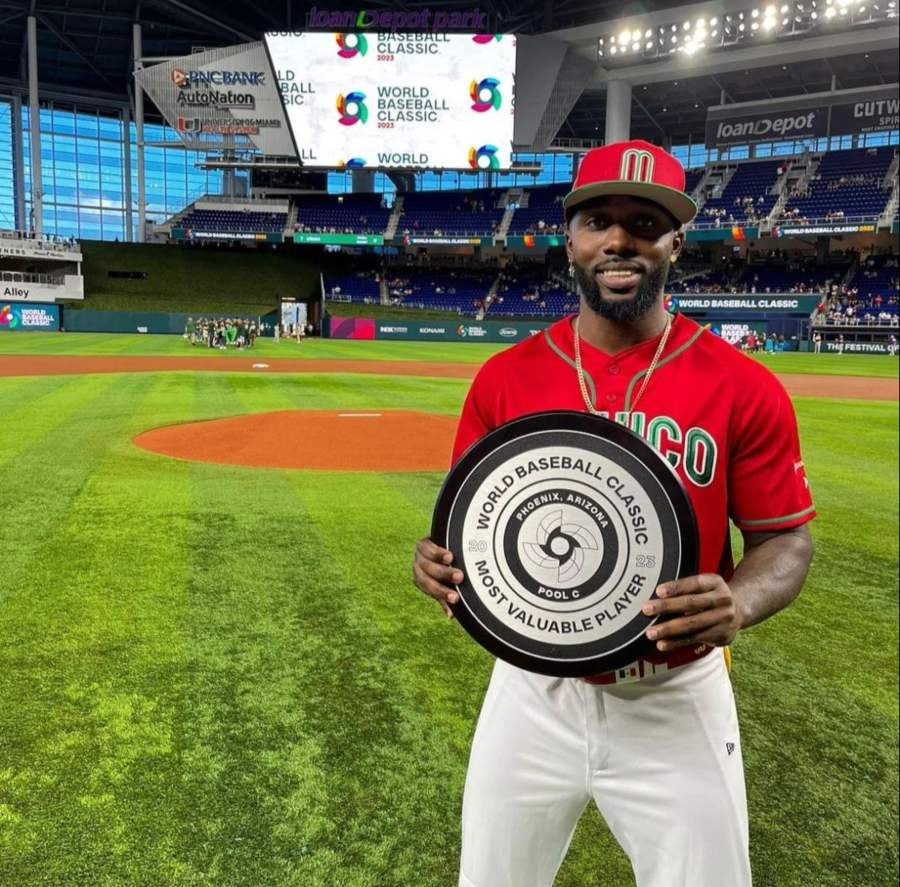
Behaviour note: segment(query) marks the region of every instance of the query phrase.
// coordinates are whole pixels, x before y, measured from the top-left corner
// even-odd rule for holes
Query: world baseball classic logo
[[[502,103],[501,94],[499,90],[499,80],[489,77],[477,82],[473,79],[470,84],[469,92],[472,102],[471,109],[477,112],[485,112],[492,109],[499,110]]]
[[[696,569],[696,524],[687,494],[668,462],[637,435],[614,422],[578,413],[542,413],[511,422],[485,437],[463,456],[448,476],[436,507],[431,537],[450,550],[465,576],[454,611],[466,631],[494,654],[525,669],[567,677],[620,668],[651,648],[644,633],[654,620],[643,613],[642,605],[655,596],[659,584]]]
[[[339,123],[346,126],[354,125],[359,122],[365,124],[368,118],[368,110],[364,101],[366,97],[364,93],[355,91],[346,95],[338,94],[336,104],[339,117]]]
[[[494,170],[499,169],[499,160],[496,155],[498,148],[492,145],[483,145],[477,148],[473,146],[468,149],[468,165],[474,170]]]
[[[339,48],[337,53],[339,57],[346,59],[354,58],[358,55],[365,56],[368,50],[368,43],[365,35],[352,33],[338,33],[334,35]]]

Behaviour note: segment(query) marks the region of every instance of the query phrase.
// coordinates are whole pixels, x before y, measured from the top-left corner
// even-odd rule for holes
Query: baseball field
[[[264,341],[250,354],[208,352],[172,337],[8,333],[0,341],[0,885],[296,885],[300,887],[452,887],[455,883],[461,795],[467,752],[492,660],[410,584],[413,542],[427,532],[452,429],[473,371],[495,348],[483,345]],[[898,883],[898,432],[897,361],[889,358],[782,354],[769,359],[795,397],[808,473],[820,515],[811,527],[817,550],[808,585],[792,608],[737,638],[734,672],[750,798],[752,859],[759,887],[871,887]],[[557,883],[561,887],[626,887],[633,882],[629,864],[593,809],[584,817]],[[168,455],[146,443],[146,431],[190,424],[176,435],[183,448]],[[228,426],[230,460],[207,419],[257,418]],[[393,464],[386,456],[423,451],[432,461]],[[287,454],[294,462],[266,461],[260,449]],[[259,425],[264,413],[287,417],[280,425]],[[312,445],[296,435],[304,427],[319,429]]]

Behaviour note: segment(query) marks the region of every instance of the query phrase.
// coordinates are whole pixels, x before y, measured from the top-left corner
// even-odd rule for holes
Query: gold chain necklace
[[[631,412],[635,409],[639,401],[643,395],[664,350],[667,343],[672,326],[672,315],[667,314],[665,328],[656,351],[637,394],[634,398],[627,413],[629,421]],[[574,340],[575,362],[579,385],[584,402],[588,412],[594,415],[600,414],[591,401],[587,388],[581,355],[579,326],[580,316],[575,319],[574,330]]]

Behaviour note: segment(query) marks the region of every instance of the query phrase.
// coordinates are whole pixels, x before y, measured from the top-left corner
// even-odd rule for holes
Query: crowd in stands
[[[778,197],[770,193],[783,166],[779,161],[747,162],[739,165],[724,188],[720,185],[715,186],[699,213],[696,227],[712,227],[719,228],[725,225],[757,225],[769,216]]]
[[[858,272],[851,283],[832,287],[818,308],[815,323],[842,326],[897,325],[900,306],[900,275],[897,255],[879,256],[872,255],[860,262]]]
[[[555,185],[527,190],[527,206],[517,206],[509,228],[509,234],[547,235],[563,233],[564,227],[564,217],[563,200],[571,186],[567,185]]]
[[[824,155],[814,176],[803,185],[794,185],[778,219],[800,226],[806,226],[824,221],[839,222],[848,219],[875,219],[881,214],[890,196],[890,187],[885,187],[884,181],[896,152],[894,148],[869,148],[829,152]]]
[[[449,310],[461,315],[478,315],[485,309],[485,299],[495,277],[495,270],[487,268],[446,267],[442,268],[403,266],[389,266],[383,273],[389,301],[392,306],[425,310]]]
[[[184,338],[192,345],[200,345],[223,350],[230,346],[240,349],[253,347],[261,331],[256,321],[244,318],[193,318],[189,317],[185,325]]]

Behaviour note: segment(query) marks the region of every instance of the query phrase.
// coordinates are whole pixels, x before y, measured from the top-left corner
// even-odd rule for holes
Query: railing
[[[207,194],[193,200],[194,204],[200,203],[231,204],[270,206],[276,206],[286,211],[288,201],[281,199],[260,198],[248,196],[227,196]]]
[[[857,317],[849,318],[844,317],[836,318],[813,318],[812,326],[816,328],[837,328],[853,330],[876,328],[897,328],[900,324],[900,318],[895,314],[889,319],[878,318],[871,315],[867,315],[861,318]]]
[[[788,217],[782,217],[775,220],[772,226],[811,227],[845,224],[849,225],[858,224],[878,224],[879,215],[856,215],[846,216],[836,217],[815,217],[811,218],[802,216],[794,218]]]
[[[39,248],[63,248],[80,249],[77,239],[65,237],[58,237],[54,235],[44,234],[39,237],[32,233],[16,230],[0,230],[0,238],[6,240],[10,240],[27,242]]]
[[[31,283],[44,284],[58,286],[65,286],[65,281],[64,276],[57,276],[46,274],[36,274],[20,272],[14,272],[4,271],[0,273],[0,282],[5,283]]]

